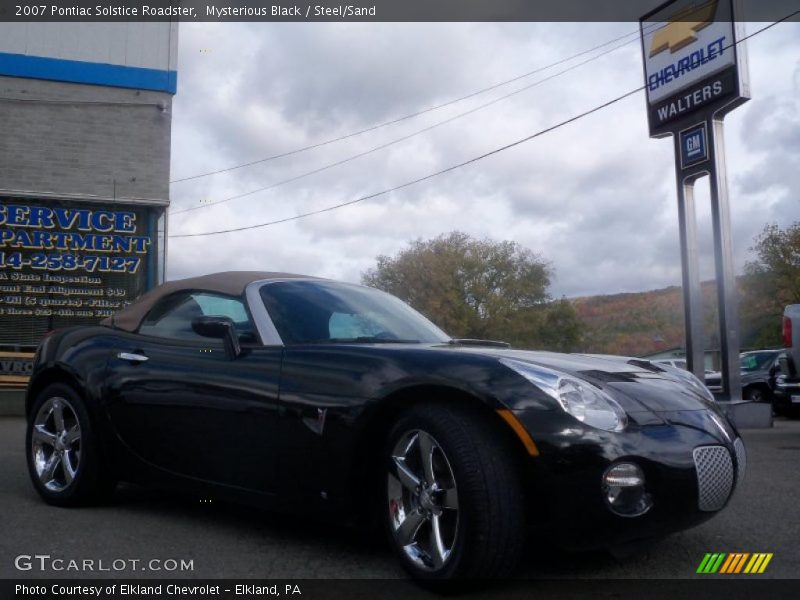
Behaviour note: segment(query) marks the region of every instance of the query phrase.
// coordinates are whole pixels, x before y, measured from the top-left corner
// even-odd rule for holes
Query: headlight
[[[627,423],[627,417],[623,409],[608,395],[589,383],[544,367],[509,359],[500,359],[500,362],[524,377],[556,400],[564,411],[587,425],[609,431],[622,431]]]

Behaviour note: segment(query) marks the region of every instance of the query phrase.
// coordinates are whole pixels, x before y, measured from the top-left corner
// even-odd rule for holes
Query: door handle
[[[121,359],[132,362],[143,362],[148,360],[148,357],[141,354],[136,353],[122,352],[118,352],[117,357]]]

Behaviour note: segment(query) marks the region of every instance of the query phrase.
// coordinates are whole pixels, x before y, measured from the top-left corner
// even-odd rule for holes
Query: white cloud
[[[552,293],[572,295],[641,290],[680,283],[672,142],[647,138],[644,98],[639,94],[573,124],[459,170],[388,195],[343,209],[271,227],[222,236],[171,239],[169,278],[228,269],[286,270],[357,281],[378,254],[395,254],[409,241],[459,229],[480,237],[512,239],[542,254],[557,269]],[[428,107],[544,65],[637,29],[633,24],[210,24],[182,25],[179,88],[173,116],[173,177],[180,177],[248,161],[327,139]],[[171,233],[199,232],[274,220],[340,203],[415,179],[547,127],[642,84],[639,46],[635,41],[609,55],[485,109],[359,159],[246,198],[172,217]],[[800,24],[782,24],[748,42],[754,99],[728,117],[727,146],[736,262],[741,267],[754,237],[768,220],[786,225],[798,216],[797,154],[800,150],[800,60]],[[174,185],[171,196],[176,210],[276,183],[407,135],[551,74],[550,70],[461,103],[325,147],[224,174]],[[705,276],[712,273],[707,203],[701,192],[700,226]]]

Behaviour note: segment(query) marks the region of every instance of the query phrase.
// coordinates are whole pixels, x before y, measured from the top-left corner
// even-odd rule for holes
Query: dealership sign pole
[[[702,176],[709,176],[715,256],[723,395],[730,400],[741,399],[739,359],[739,332],[723,132],[723,116],[749,99],[745,48],[738,40],[733,0],[670,0],[642,17],[640,24],[650,137],[673,136],[677,184],[687,362],[688,368],[702,380],[704,371],[704,358],[694,185]]]

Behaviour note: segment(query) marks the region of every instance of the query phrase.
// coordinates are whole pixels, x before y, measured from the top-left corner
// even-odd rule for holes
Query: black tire
[[[28,469],[34,488],[46,503],[58,506],[76,506],[98,504],[108,500],[116,487],[116,481],[103,466],[97,447],[96,439],[88,412],[82,400],[71,386],[60,383],[48,385],[37,397],[27,418],[26,444],[25,451],[27,457]],[[53,455],[48,453],[48,442],[41,446],[41,451],[38,455],[34,447],[34,429],[42,408],[47,404],[51,406],[55,401],[68,408],[69,417],[63,417],[62,421],[69,419],[69,423],[73,428],[76,421],[79,427],[80,436],[76,444],[65,452],[72,452],[72,461],[77,463],[71,481],[66,481],[65,463],[63,459],[54,461],[60,463],[56,469],[61,468],[60,480],[52,479],[50,488],[42,479],[37,470],[37,456],[42,458]],[[46,424],[45,428],[54,429]],[[52,452],[57,449],[53,445]]]
[[[769,396],[766,390],[759,386],[753,386],[745,388],[743,392],[743,399],[748,400],[754,402],[766,402],[769,400]]]
[[[492,579],[506,577],[513,573],[522,553],[525,535],[525,505],[523,491],[513,449],[498,429],[490,412],[448,404],[417,404],[402,415],[391,430],[384,455],[386,459],[383,476],[384,521],[388,531],[390,542],[402,565],[413,578],[433,585],[465,579]],[[421,565],[413,560],[398,540],[394,530],[399,532],[397,502],[391,504],[398,488],[386,472],[397,472],[395,460],[397,444],[403,448],[415,431],[429,434],[442,454],[447,463],[439,459],[439,475],[444,466],[448,467],[457,490],[457,525],[449,554],[441,566]],[[411,488],[402,483],[404,493],[412,495]],[[430,528],[433,536],[432,522],[428,521]],[[424,523],[417,531],[423,532]]]

